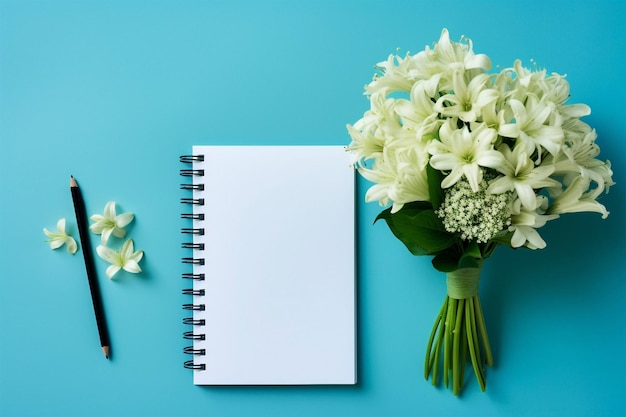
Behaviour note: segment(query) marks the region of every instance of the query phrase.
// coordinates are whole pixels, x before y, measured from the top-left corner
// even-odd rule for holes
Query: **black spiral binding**
[[[183,318],[183,325],[192,325],[194,330],[184,332],[182,337],[186,340],[196,341],[197,340],[205,340],[205,335],[199,328],[205,325],[205,320],[201,319],[197,319],[192,316]],[[192,241],[188,241],[181,244],[182,249],[190,249],[194,252],[192,257],[184,257],[180,259],[183,264],[192,266],[197,265],[204,265],[204,258],[198,256],[198,252],[204,250],[204,245]],[[200,236],[204,234],[204,228],[197,226],[197,222],[204,220],[204,215],[196,213],[181,213],[181,219],[194,221],[194,227],[181,227],[181,233],[185,236]],[[198,169],[181,169],[180,175],[187,178],[192,177],[200,177],[204,176],[204,170]],[[201,162],[205,159],[203,155],[185,155],[180,157],[180,162],[186,164],[192,164],[195,162]],[[204,205],[204,199],[183,197],[181,203],[188,207],[199,206]],[[195,191],[204,191],[204,184],[199,184],[195,183],[191,184],[186,183],[179,186],[181,190],[196,192]],[[192,312],[205,310],[205,304],[186,303],[182,305],[183,310]],[[182,278],[186,280],[197,281],[202,281],[206,278],[204,274],[186,272],[182,274]],[[183,350],[185,354],[196,356],[205,356],[205,349],[199,349],[192,346],[186,346]],[[193,360],[184,361],[184,367],[193,370],[206,370],[205,364],[198,363]],[[182,290],[182,294],[196,297],[205,295],[205,291],[202,289],[187,288]]]

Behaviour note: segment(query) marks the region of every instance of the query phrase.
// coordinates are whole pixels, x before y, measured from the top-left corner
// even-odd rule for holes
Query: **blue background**
[[[108,1],[0,1],[0,416],[408,416],[585,415],[617,416],[623,413],[626,336],[624,322],[626,240],[624,184],[626,159],[624,66],[626,62],[625,2],[617,1],[444,2],[422,1]],[[422,380],[422,361],[428,334],[445,292],[443,276],[431,268],[429,259],[412,257],[383,225],[371,224],[380,207],[362,202],[366,183],[358,181],[358,325],[359,385],[351,387],[195,387],[190,371],[183,369],[183,289],[180,240],[178,155],[189,153],[192,144],[348,144],[345,124],[355,122],[369,106],[362,90],[373,74],[373,65],[397,50],[417,52],[437,39],[445,26],[455,41],[463,34],[473,39],[475,52],[488,54],[495,65],[507,67],[518,57],[528,66],[531,58],[550,71],[567,73],[573,100],[591,105],[592,115],[585,120],[598,130],[602,158],[612,160],[617,184],[602,201],[612,213],[606,221],[596,214],[567,215],[540,230],[549,247],[540,251],[499,249],[486,266],[480,289],[496,362],[488,372],[488,390],[483,394],[469,377],[461,399]],[[121,274],[112,282],[99,275],[115,356],[107,362],[100,351],[81,255],[48,249],[42,227],[54,228],[58,218],[67,217],[69,230],[77,235],[68,183],[72,173],[82,185],[89,213],[100,213],[109,199],[137,215],[129,234],[146,254],[141,275]]]

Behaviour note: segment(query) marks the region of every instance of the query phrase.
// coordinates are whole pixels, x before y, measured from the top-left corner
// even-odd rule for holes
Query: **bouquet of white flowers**
[[[483,363],[492,365],[492,356],[478,293],[478,283],[483,262],[500,245],[541,249],[547,245],[536,230],[565,213],[592,211],[607,217],[609,213],[596,199],[613,184],[610,162],[597,159],[600,150],[596,143],[596,131],[579,119],[591,113],[585,104],[568,104],[569,84],[562,75],[524,68],[520,61],[498,73],[488,73],[492,64],[485,54],[475,54],[470,39],[451,42],[445,28],[438,42],[415,55],[392,55],[376,66],[377,72],[364,90],[372,105],[362,118],[348,128],[352,141],[347,148],[359,173],[373,184],[364,198],[388,206],[375,220],[384,219],[393,233],[415,255],[432,255],[434,268],[447,274],[447,294],[430,336],[425,359],[425,378],[437,385],[439,368],[442,362],[445,386],[451,379],[454,395],[460,394],[468,352],[477,379],[483,392],[486,385]]]

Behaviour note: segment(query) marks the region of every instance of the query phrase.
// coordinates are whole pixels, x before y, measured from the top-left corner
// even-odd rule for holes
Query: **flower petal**
[[[124,260],[129,259],[130,259],[134,251],[134,247],[133,240],[131,239],[127,239],[123,245],[120,251],[120,254]]]
[[[124,270],[131,273],[138,273],[142,271],[138,264],[139,263],[134,260],[130,259],[126,261],[123,267]]]
[[[112,278],[120,271],[121,267],[117,265],[112,265],[107,268],[106,273],[107,277],[110,279]]]
[[[60,218],[62,219],[59,219],[56,226],[58,231],[61,233],[65,234],[65,229],[66,223],[65,218]]]
[[[458,165],[459,161],[458,162],[458,157],[451,153],[440,153],[432,156],[430,160],[430,165],[435,169],[443,171],[447,170],[451,170]]]
[[[119,238],[124,238],[126,235],[126,230],[122,228],[118,227],[114,227],[116,228],[110,229],[113,235]]]
[[[102,234],[101,240],[104,245],[106,245],[114,229],[110,228],[104,228],[102,231],[101,236]]]
[[[118,227],[122,228],[129,224],[129,223],[133,221],[134,217],[135,216],[131,213],[125,213],[116,217],[116,223]]]
[[[74,254],[77,252],[77,243],[73,237],[69,236],[66,239],[65,243],[67,244],[67,249],[69,253]]]
[[[138,262],[143,258],[144,252],[140,250],[133,253],[133,255],[128,259],[131,259],[137,262]]]
[[[115,201],[110,201],[105,205],[104,212],[104,217],[108,219],[115,219],[116,215]]]
[[[444,188],[449,188],[461,179],[463,175],[463,171],[462,167],[458,166],[454,168],[450,174],[445,177],[441,183],[441,187]]]
[[[54,238],[50,240],[49,245],[50,243],[50,248],[54,250],[60,248],[65,243],[64,239],[60,238]]]
[[[95,223],[90,226],[90,230],[95,234],[102,234],[103,230],[105,230],[106,226],[105,220],[101,219],[103,220],[99,220]],[[94,217],[96,216],[92,216],[92,218]]]
[[[112,264],[117,264],[118,262],[118,256],[117,252],[112,249],[102,245],[99,245],[96,249],[97,254],[103,259],[108,262]]]
[[[514,183],[514,186],[523,207],[529,210],[535,210],[537,202],[536,199],[536,195],[532,187],[526,184],[520,183]]]

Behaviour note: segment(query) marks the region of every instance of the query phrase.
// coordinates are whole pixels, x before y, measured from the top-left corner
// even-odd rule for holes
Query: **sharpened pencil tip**
[[[70,176],[70,187],[77,187],[77,183],[74,177],[72,176]]]
[[[109,346],[103,346],[102,348],[104,355],[106,359],[109,359]]]

